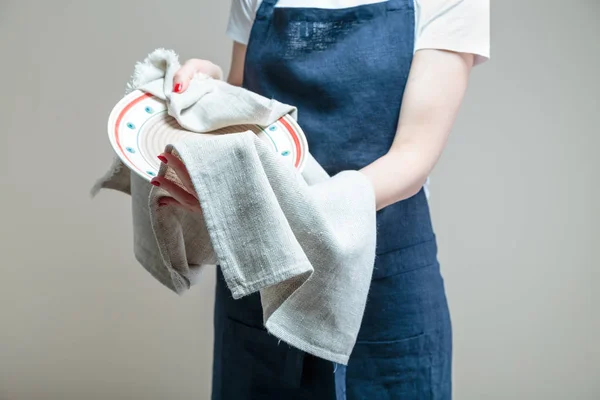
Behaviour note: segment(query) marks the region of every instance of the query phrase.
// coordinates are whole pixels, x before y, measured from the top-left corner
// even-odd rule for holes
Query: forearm
[[[396,136],[388,153],[361,170],[371,181],[375,193],[378,210],[416,194],[421,188],[437,162],[442,152],[464,96],[472,63],[472,56],[435,50],[418,51],[415,56],[406,88]]]
[[[412,196],[420,190],[425,182],[434,162],[430,154],[422,144],[418,143],[408,144],[408,143],[398,150],[390,151],[389,153],[362,169],[362,171],[371,181],[376,197],[377,210]]]
[[[232,50],[232,56],[230,68],[227,80],[228,83],[235,86],[242,86],[243,82],[244,69],[247,46],[237,42],[234,42]]]

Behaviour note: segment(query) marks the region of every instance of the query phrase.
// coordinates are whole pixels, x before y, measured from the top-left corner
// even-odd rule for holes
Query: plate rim
[[[121,124],[120,116],[125,116],[127,111],[140,102],[146,99],[152,99],[160,101],[160,98],[151,93],[136,89],[121,98],[113,107],[109,115],[107,122],[107,132],[111,146],[116,153],[118,158],[128,167],[146,180],[151,180],[152,176],[146,171],[144,171],[129,158],[121,143],[119,142],[117,124]],[[293,142],[297,140],[295,144],[298,149],[294,166],[299,172],[303,171],[308,153],[308,144],[306,136],[296,120],[291,114],[286,114],[268,126],[257,125],[265,134],[267,128],[275,123],[280,122],[291,134]]]
[[[114,106],[109,115],[107,123],[107,132],[111,145],[116,153],[120,160],[132,170],[145,179],[148,180],[148,174],[140,169],[134,162],[132,162],[119,142],[117,132],[116,126],[120,121],[119,116],[127,109],[133,108],[134,105],[148,98],[157,98],[152,94],[137,89],[122,97]]]

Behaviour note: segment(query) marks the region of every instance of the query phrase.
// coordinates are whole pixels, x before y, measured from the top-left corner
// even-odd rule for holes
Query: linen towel
[[[189,289],[199,278],[202,266],[218,264],[235,299],[260,291],[265,326],[270,333],[287,343],[311,354],[337,363],[346,364],[354,346],[364,311],[375,257],[375,200],[370,181],[359,171],[344,171],[330,178],[313,158],[309,157],[302,174],[286,162],[250,130],[224,135],[192,135],[165,148],[185,162],[201,202],[202,213],[193,213],[173,206],[158,207],[158,199],[166,194],[163,189],[154,187],[135,174],[126,174],[117,161],[95,188],[111,188],[131,194],[134,229],[134,251],[139,262],[158,280],[179,294]],[[287,113],[295,114],[295,108],[203,76],[195,77],[186,96],[170,93],[173,72],[179,66],[174,53],[158,49],[137,67],[131,88],[140,88],[166,100],[171,114],[183,127],[196,132],[209,132],[222,127],[252,123],[268,125]],[[168,166],[163,165],[158,173],[176,178]],[[224,110],[235,110],[229,116]]]

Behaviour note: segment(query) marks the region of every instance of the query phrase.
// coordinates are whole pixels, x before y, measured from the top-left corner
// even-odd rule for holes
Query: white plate
[[[168,144],[172,144],[186,136],[197,134],[181,127],[174,118],[168,115],[166,103],[160,99],[150,94],[137,90],[125,96],[111,111],[108,121],[108,133],[111,144],[120,159],[131,169],[147,180],[157,175],[160,165],[157,156],[162,153]],[[290,116],[286,115],[271,125],[266,127],[255,125],[234,126],[210,132],[216,134],[224,134],[252,130],[262,139],[271,144],[273,150],[301,171],[308,151],[308,146],[303,132],[294,119]]]

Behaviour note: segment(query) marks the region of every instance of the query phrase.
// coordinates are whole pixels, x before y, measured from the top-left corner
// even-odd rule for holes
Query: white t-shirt
[[[413,0],[415,4],[415,52],[421,49],[438,49],[475,54],[475,64],[480,64],[490,58],[490,7],[489,0]],[[232,0],[230,16],[227,31],[228,36],[239,43],[247,44],[257,11],[263,0]],[[310,8],[337,9],[381,2],[383,0],[279,0],[275,7],[297,7]]]

